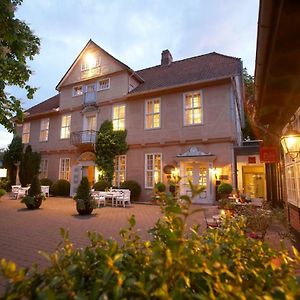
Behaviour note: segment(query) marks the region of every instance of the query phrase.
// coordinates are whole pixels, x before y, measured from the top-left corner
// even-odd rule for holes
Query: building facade
[[[160,65],[137,71],[133,70],[112,56],[96,44],[90,40],[56,87],[58,91],[57,95],[27,110],[24,122],[17,127],[24,144],[30,143],[34,151],[40,152],[42,156],[41,169],[41,177],[47,177],[53,180],[66,179],[71,182],[71,195],[74,194],[82,176],[87,176],[91,184],[97,180],[99,174],[95,165],[95,157],[94,148],[97,132],[104,120],[112,120],[115,130],[127,130],[128,153],[115,158],[114,186],[118,186],[123,180],[135,180],[142,186],[142,200],[150,200],[153,194],[153,187],[156,182],[168,182],[168,175],[164,172],[167,166],[179,173],[182,178],[180,186],[181,193],[189,193],[188,179],[194,183],[206,186],[206,190],[194,202],[211,203],[215,200],[215,185],[220,176],[227,182],[234,182],[233,178],[236,173],[234,161],[234,146],[241,145],[241,128],[244,122],[242,80],[242,63],[240,59],[219,54],[215,52],[174,62],[170,50],[163,50]]]

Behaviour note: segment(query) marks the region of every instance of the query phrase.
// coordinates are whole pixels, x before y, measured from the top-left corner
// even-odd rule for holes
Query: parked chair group
[[[21,185],[13,185],[11,186],[12,190],[10,196],[11,194],[11,199],[18,199],[23,197],[27,195],[30,187],[30,185],[26,187],[22,187]],[[41,186],[41,190],[43,194],[47,197],[49,197],[49,186]]]
[[[126,207],[126,204],[130,205],[131,204],[130,199],[130,190],[124,189],[111,189],[107,192],[96,191],[92,191],[92,196],[96,201],[99,208],[102,204],[105,206],[107,202],[111,201],[112,206],[117,206],[122,205],[120,206]]]

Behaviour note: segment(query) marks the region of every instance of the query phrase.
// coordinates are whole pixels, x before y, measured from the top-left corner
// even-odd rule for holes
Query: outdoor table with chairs
[[[26,187],[22,187],[21,185],[12,185],[11,188],[11,199],[18,199],[23,197],[27,195],[28,193],[29,188],[30,190],[30,185]],[[47,197],[49,197],[49,186],[41,186],[41,192]]]
[[[107,206],[105,205],[110,202],[112,207],[116,207],[120,205],[126,208],[126,204],[130,205],[131,204],[130,199],[130,190],[126,189],[111,189],[108,191],[92,191],[92,196],[96,201],[99,208],[103,203],[103,206]]]

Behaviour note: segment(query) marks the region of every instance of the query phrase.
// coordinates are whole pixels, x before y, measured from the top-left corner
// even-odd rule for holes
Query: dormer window
[[[83,94],[83,86],[81,85],[79,86],[77,86],[73,87],[73,97],[80,96]]]
[[[110,88],[110,80],[108,77],[107,79],[103,79],[98,81],[98,91],[105,90]]]
[[[83,59],[81,65],[81,71],[84,71],[99,67],[100,65],[100,56],[98,56],[92,53],[87,53]]]

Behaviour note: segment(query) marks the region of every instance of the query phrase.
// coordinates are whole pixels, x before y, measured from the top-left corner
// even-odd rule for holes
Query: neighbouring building
[[[261,0],[259,12],[257,46],[255,80],[255,97],[257,105],[256,118],[269,143],[280,150],[280,138],[287,130],[289,126],[296,130],[300,131],[300,48],[299,40],[300,32],[300,1],[296,0]],[[268,186],[271,195],[279,201],[284,200],[290,225],[300,237],[300,156],[291,158],[290,156],[283,153],[281,148],[281,157],[280,161],[272,166]],[[281,192],[281,181],[283,188]]]
[[[206,186],[206,191],[193,201],[204,203],[212,203],[215,198],[215,186],[217,180],[235,183],[236,170],[234,160],[234,147],[242,144],[241,128],[244,122],[242,75],[242,61],[238,58],[223,55],[214,52],[173,62],[170,50],[164,50],[161,55],[161,63],[157,66],[135,71],[114,57],[90,40],[67,71],[56,87],[58,94],[26,111],[24,123],[17,126],[24,144],[30,143],[34,151],[40,152],[42,156],[41,169],[41,177],[47,177],[53,180],[61,178],[71,181],[71,195],[75,192],[80,180],[83,175],[87,176],[92,184],[98,177],[95,161],[94,147],[97,131],[104,120],[112,120],[114,129],[119,130],[128,129],[127,142],[130,148],[126,154],[115,158],[115,168],[114,185],[118,186],[123,180],[135,180],[142,186],[142,199],[150,200],[153,194],[153,187],[156,182],[168,182],[167,169],[178,171],[182,178],[180,186],[181,193],[189,193],[188,179],[194,183]]]

